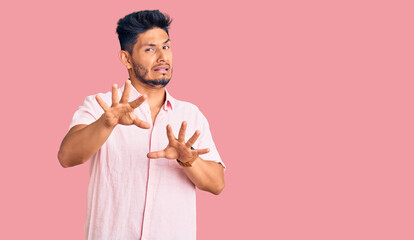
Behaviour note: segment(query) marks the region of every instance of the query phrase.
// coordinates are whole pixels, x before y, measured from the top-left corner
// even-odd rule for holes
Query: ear
[[[120,60],[125,66],[128,70],[131,69],[132,69],[133,65],[131,60],[131,56],[128,51],[122,50],[119,53],[119,58]]]

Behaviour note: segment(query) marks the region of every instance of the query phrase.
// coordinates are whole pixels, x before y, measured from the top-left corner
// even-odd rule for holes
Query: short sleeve
[[[82,106],[79,106],[78,110],[75,112],[70,125],[69,129],[70,129],[74,126],[81,124],[86,124],[88,125],[94,122],[99,118],[97,115],[96,111],[96,107],[97,103],[94,97],[95,96],[89,96],[87,97],[86,97]]]
[[[198,140],[198,145],[196,145],[198,149],[210,148],[210,152],[207,153],[199,156],[203,159],[211,161],[215,161],[219,163],[223,166],[224,170],[226,167],[221,158],[214,143],[210,129],[209,124],[206,118],[201,113],[202,117],[202,129],[200,129],[201,133],[201,134]]]

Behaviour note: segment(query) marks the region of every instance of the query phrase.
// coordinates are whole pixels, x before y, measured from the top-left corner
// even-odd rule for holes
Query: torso
[[[161,108],[160,106],[159,108],[157,108],[151,109],[151,114],[153,126],[155,124],[155,120]]]

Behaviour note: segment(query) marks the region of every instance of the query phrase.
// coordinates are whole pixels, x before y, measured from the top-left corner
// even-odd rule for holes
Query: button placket
[[[143,217],[141,237],[143,239],[148,239],[147,237],[149,229],[149,225],[151,220],[150,215],[151,217],[152,201],[153,189],[152,178],[154,177],[152,173],[153,169],[151,165],[151,159],[148,159],[148,164],[146,193],[144,211],[144,215]],[[150,131],[149,144],[149,150],[151,153],[151,148],[153,147],[153,143],[154,125],[152,121],[151,112],[149,106],[147,102],[144,102],[141,109],[146,121],[151,124],[151,128],[148,130]]]
[[[156,182],[159,176],[159,167],[156,163],[157,159],[149,159],[149,165],[147,185],[146,199],[144,211],[143,227],[142,232],[142,239],[148,239],[148,235],[150,231],[151,226],[151,216],[155,194],[157,191],[155,182]],[[158,132],[164,130],[159,127],[165,124],[161,124],[165,116],[165,114],[162,109],[161,109],[156,118],[154,123],[151,128],[150,145],[149,151],[151,152],[158,148],[157,136],[159,135]],[[149,107],[148,110],[150,116]],[[152,118],[150,117],[152,124]]]

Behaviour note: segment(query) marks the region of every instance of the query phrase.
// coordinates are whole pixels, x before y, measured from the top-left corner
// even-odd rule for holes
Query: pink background
[[[413,98],[414,62],[413,1],[283,1],[277,2],[260,0],[244,3],[240,1],[129,1],[114,3],[102,1],[26,1],[5,2],[0,5],[1,53],[1,156],[0,179],[1,193],[0,216],[1,224],[0,239],[83,239],[83,226],[86,210],[86,193],[88,181],[88,164],[68,169],[61,168],[56,157],[60,143],[66,132],[74,112],[87,95],[109,91],[112,83],[122,84],[127,79],[127,72],[117,58],[119,46],[115,30],[117,20],[132,11],[147,9],[159,9],[170,14],[174,19],[171,30],[174,58],[174,76],[168,88],[175,98],[194,102],[208,118],[217,147],[227,165],[225,190],[218,196],[198,191],[198,239],[299,239],[331,240],[336,239],[414,239],[413,144],[414,129]]]

